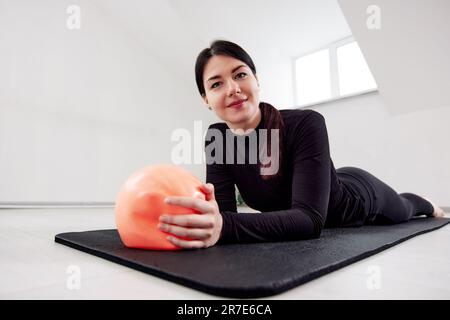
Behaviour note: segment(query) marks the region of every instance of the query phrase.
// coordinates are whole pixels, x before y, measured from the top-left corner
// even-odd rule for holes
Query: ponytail
[[[284,124],[282,116],[280,112],[274,107],[268,103],[260,102],[259,107],[261,111],[262,121],[261,129],[267,129],[268,134],[267,139],[267,150],[271,153],[272,131],[272,129],[278,129],[279,135],[278,143],[279,147],[278,153],[279,157],[278,163],[279,165],[279,169],[276,174],[272,175],[262,175],[263,180],[268,180],[277,177],[281,177],[283,173],[282,172],[283,148]],[[265,165],[261,164],[261,168],[265,168]],[[270,154],[269,157],[273,155]]]

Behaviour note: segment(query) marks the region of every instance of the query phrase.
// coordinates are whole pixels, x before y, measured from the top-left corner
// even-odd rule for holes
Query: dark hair
[[[195,66],[195,73],[196,81],[199,92],[202,97],[206,94],[203,82],[203,75],[205,66],[211,57],[218,55],[229,56],[245,63],[251,70],[254,75],[256,75],[256,69],[252,59],[245,50],[235,43],[223,40],[216,40],[211,43],[210,47],[202,50],[198,55]],[[279,129],[279,169],[277,174],[269,176],[261,176],[265,179],[271,178],[282,175],[281,168],[282,169],[284,124],[283,119],[280,112],[270,104],[264,102],[260,102],[259,107],[261,111],[262,121],[261,128],[268,129],[270,135],[270,129]],[[268,140],[267,150],[271,150],[271,136]]]

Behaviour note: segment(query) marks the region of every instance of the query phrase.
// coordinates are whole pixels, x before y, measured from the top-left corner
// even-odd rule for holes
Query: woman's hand
[[[173,215],[161,215],[160,220],[159,229],[175,236],[168,236],[168,240],[178,247],[189,249],[206,248],[215,245],[220,238],[223,222],[215,197],[213,184],[210,183],[206,184],[202,184],[201,189],[205,194],[206,200],[199,199],[191,197],[185,197],[173,196],[165,198],[165,202],[169,204],[191,208],[201,213],[199,214]],[[193,240],[182,240],[176,236],[192,239]]]

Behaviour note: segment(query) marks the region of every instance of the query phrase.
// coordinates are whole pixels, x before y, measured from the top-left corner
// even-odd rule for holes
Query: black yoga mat
[[[126,248],[122,243],[116,230],[102,230],[79,232],[62,233],[55,236],[55,241],[68,246],[132,268],[202,291],[219,296],[237,298],[251,298],[264,297],[280,293],[379,252],[418,235],[440,228],[450,222],[448,218],[417,218],[408,222],[395,225],[381,226],[365,226],[358,228],[346,228],[324,229],[319,239],[282,242],[218,245],[205,249],[173,251],[154,251]]]

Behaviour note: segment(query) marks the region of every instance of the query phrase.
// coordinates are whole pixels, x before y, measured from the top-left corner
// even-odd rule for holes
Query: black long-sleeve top
[[[250,142],[245,145],[245,163],[227,163],[226,153],[237,154],[241,149],[237,150],[237,140],[234,144],[226,141],[226,131],[234,137],[240,137],[231,132],[226,123],[216,123],[210,126],[207,132],[205,146],[207,165],[206,182],[214,185],[216,198],[223,221],[222,233],[218,243],[239,243],[307,239],[319,237],[324,226],[355,225],[361,224],[362,205],[354,189],[339,180],[330,156],[328,136],[324,116],[313,110],[280,110],[284,122],[282,163],[280,164],[282,176],[263,181],[260,169],[260,164],[249,161]],[[262,213],[237,213],[235,187],[239,189],[240,194],[247,205]],[[264,127],[262,118],[255,131],[257,133]],[[215,137],[220,130],[223,138],[219,140]]]

